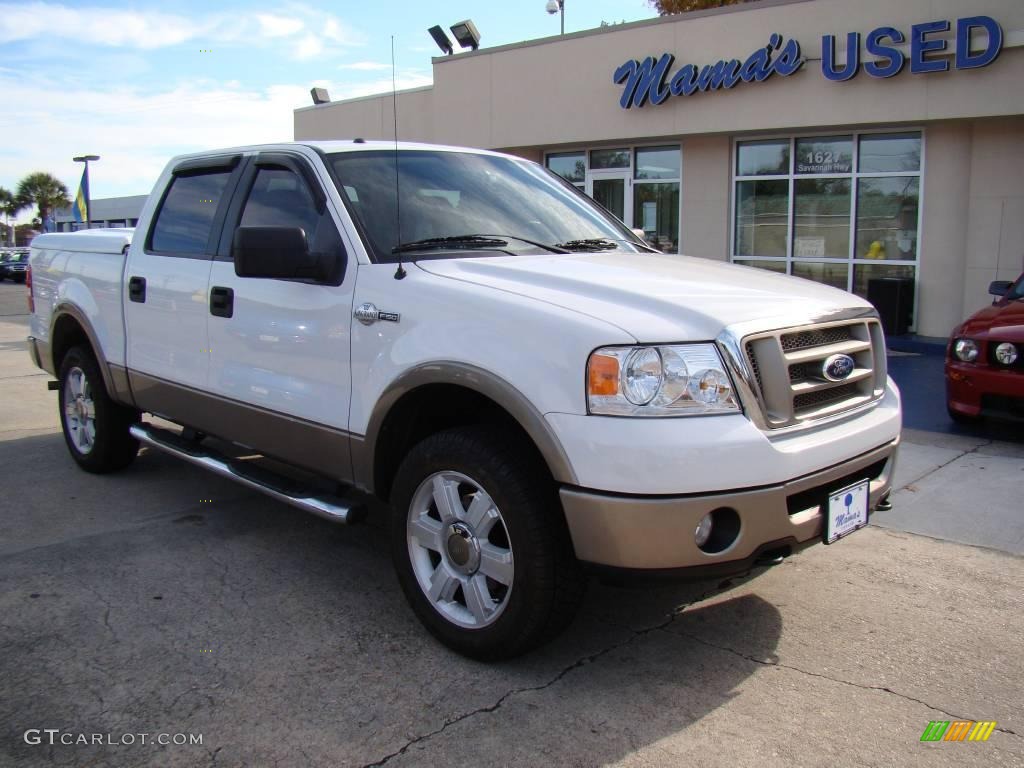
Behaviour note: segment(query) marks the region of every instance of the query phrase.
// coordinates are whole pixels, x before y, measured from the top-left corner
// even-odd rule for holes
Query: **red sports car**
[[[945,368],[948,412],[955,422],[971,422],[983,417],[1024,421],[1024,274],[1014,282],[1000,281],[990,283],[989,292],[998,298],[991,306],[980,310],[954,329],[947,348]]]

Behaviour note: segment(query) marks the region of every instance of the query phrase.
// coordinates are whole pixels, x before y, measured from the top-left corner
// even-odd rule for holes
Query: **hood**
[[[531,297],[607,321],[632,335],[639,342],[664,342],[714,339],[728,325],[754,323],[761,330],[800,324],[849,308],[871,309],[871,305],[853,294],[806,280],[727,263],[668,254],[631,253],[627,252],[424,260],[416,264],[429,273]]]
[[[964,322],[958,334],[979,339],[991,338],[1003,341],[1024,342],[1024,300],[1002,300],[977,312]]]

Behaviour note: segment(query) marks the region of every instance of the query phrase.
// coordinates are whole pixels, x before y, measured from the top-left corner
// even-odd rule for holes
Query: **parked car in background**
[[[992,305],[977,312],[954,330],[948,343],[946,359],[947,408],[952,419],[961,423],[975,421],[983,417],[1017,420],[1024,420],[1024,274],[1015,281],[997,281],[990,284],[989,293],[997,297]]]
[[[7,279],[17,282],[25,282],[29,259],[29,249],[20,249],[0,254],[0,282]]]

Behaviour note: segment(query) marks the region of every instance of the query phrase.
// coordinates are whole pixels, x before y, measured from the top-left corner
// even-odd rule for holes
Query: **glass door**
[[[629,189],[631,180],[629,172],[617,172],[613,173],[599,173],[588,174],[587,183],[587,193],[596,201],[629,226],[631,226],[633,216],[632,205],[633,201]]]

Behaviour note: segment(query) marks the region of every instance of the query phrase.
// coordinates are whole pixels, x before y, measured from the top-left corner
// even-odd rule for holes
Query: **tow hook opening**
[[[755,566],[772,566],[781,564],[784,560],[792,554],[792,549],[789,545],[767,550],[759,555],[755,562]]]

